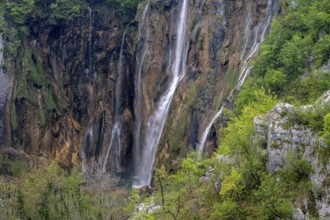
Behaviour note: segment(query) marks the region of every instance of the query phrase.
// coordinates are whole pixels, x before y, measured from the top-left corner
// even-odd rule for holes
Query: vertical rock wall
[[[70,166],[83,160],[86,168],[99,166],[105,155],[106,149],[109,145],[111,130],[115,117],[120,117],[124,124],[122,140],[121,163],[123,171],[132,170],[133,156],[134,111],[136,67],[135,62],[140,54],[139,30],[145,2],[140,5],[137,15],[118,16],[114,9],[90,9],[85,11],[83,15],[70,22],[53,25],[43,19],[31,18],[29,40],[19,51],[15,64],[16,69],[11,104],[12,109],[11,122],[13,146],[31,155],[59,160],[65,166]],[[207,123],[236,84],[242,63],[242,54],[253,46],[253,32],[260,21],[266,18],[267,0],[245,0],[227,1],[219,0],[197,1],[190,0],[189,5],[188,34],[189,46],[186,73],[176,92],[162,137],[158,147],[157,164],[166,163],[168,170],[176,166],[176,157],[185,155],[188,150],[195,149]],[[151,0],[147,25],[149,36],[147,40],[148,53],[144,60],[142,75],[142,116],[141,135],[144,135],[147,120],[157,105],[161,94],[168,84],[171,71],[171,62],[176,34],[176,16],[179,11],[179,2],[170,0],[160,1]],[[123,56],[125,60],[123,65],[122,112],[119,116],[115,116],[115,92],[121,43],[124,29],[127,33],[123,45]],[[111,150],[107,170],[114,170],[114,152]],[[215,138],[217,133],[212,132]]]

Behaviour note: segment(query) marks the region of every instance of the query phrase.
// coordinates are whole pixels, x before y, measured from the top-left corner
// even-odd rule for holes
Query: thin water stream
[[[122,108],[122,93],[123,75],[123,71],[124,55],[123,55],[126,32],[126,28],[125,30],[122,37],[122,38],[120,50],[119,59],[117,70],[116,88],[115,91],[116,92],[115,97],[115,118],[111,133],[110,142],[106,152],[107,152],[103,161],[102,171],[104,172],[106,171],[110,153],[112,148],[115,147],[114,152],[115,152],[115,156],[116,172],[121,172],[121,148],[122,143],[121,138],[123,125],[122,124],[122,120],[120,116]]]
[[[187,46],[188,46],[186,37],[187,33],[188,0],[183,0],[179,16],[177,27],[177,32],[174,56],[174,60],[171,66],[172,68],[172,78],[167,88],[159,100],[158,105],[155,112],[151,116],[148,121],[146,135],[143,140],[143,151],[141,155],[142,156],[140,162],[138,166],[137,173],[134,185],[137,187],[145,185],[150,185],[152,177],[152,170],[157,146],[161,137],[173,98],[176,90],[180,82],[185,74],[185,66],[187,55]]]
[[[247,24],[245,31],[246,41],[244,45],[243,52],[241,58],[243,62],[243,66],[238,78],[237,86],[231,92],[229,96],[230,99],[232,94],[234,90],[240,90],[245,81],[253,66],[250,63],[251,59],[256,55],[259,49],[260,45],[264,40],[267,32],[271,24],[273,16],[277,9],[276,3],[277,4],[276,0],[268,0],[267,5],[267,14],[264,21],[255,26],[254,31],[250,32],[249,29],[250,28],[251,18],[250,13],[247,17],[246,25]],[[215,123],[216,119],[220,117],[223,111],[223,104],[217,113],[213,116],[211,120],[206,127],[202,135],[198,151],[199,156],[200,158],[203,154],[209,133],[213,124]],[[254,39],[253,44],[247,52],[247,46],[249,42],[249,39],[251,39],[251,35],[253,35],[252,39]],[[261,27],[261,32],[260,30]]]

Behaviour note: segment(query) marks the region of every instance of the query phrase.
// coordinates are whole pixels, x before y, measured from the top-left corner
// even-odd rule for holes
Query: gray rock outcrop
[[[315,187],[314,194],[316,209],[320,219],[330,219],[330,186],[328,182],[330,177],[330,158],[323,159],[326,155],[319,155],[319,149],[326,148],[326,146],[320,132],[316,132],[306,126],[297,124],[291,121],[288,116],[289,113],[297,109],[292,105],[286,103],[276,105],[273,109],[266,114],[256,116],[254,120],[257,141],[258,140],[266,141],[267,145],[268,158],[267,163],[267,169],[270,173],[274,173],[282,169],[285,164],[285,159],[289,152],[301,155],[305,160],[311,164],[312,171],[309,175],[310,180]],[[307,208],[308,198],[303,201],[296,202],[296,207],[293,214],[293,219],[309,219],[308,212],[302,212]],[[301,111],[313,110],[316,106],[330,104],[330,91],[327,91],[321,98],[316,101],[314,106],[310,105],[299,107]],[[321,156],[323,160],[321,162]]]

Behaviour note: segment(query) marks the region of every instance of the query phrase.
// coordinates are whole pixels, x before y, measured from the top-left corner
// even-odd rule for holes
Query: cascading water
[[[169,86],[165,92],[161,97],[159,101],[157,109],[149,119],[147,127],[146,135],[143,142],[144,146],[140,163],[138,167],[136,179],[134,183],[135,187],[146,185],[150,185],[152,177],[152,171],[156,149],[162,134],[173,97],[177,87],[184,76],[185,72],[185,66],[187,55],[187,43],[186,36],[187,28],[188,6],[188,0],[183,0],[179,17],[179,22],[177,25],[177,32],[175,49],[174,56],[174,60],[171,66],[173,75]]]
[[[265,21],[257,26],[255,34],[255,38],[254,43],[248,55],[244,60],[244,65],[239,77],[239,81],[237,86],[236,89],[239,90],[242,86],[244,83],[247,76],[250,72],[253,66],[249,65],[250,63],[251,58],[255,56],[258,51],[260,44],[264,41],[266,33],[267,33],[271,24],[272,20],[274,14],[277,9],[277,5],[276,0],[268,0],[267,5],[267,15]],[[260,35],[259,36],[259,31],[261,26],[262,26],[262,30]],[[249,18],[250,20],[250,15]]]
[[[103,162],[102,171],[105,173],[108,162],[110,152],[113,147],[114,144],[116,148],[114,149],[115,154],[116,171],[121,173],[121,147],[122,121],[121,116],[120,118],[122,103],[122,97],[123,65],[124,57],[123,55],[124,45],[126,33],[126,28],[125,30],[122,39],[121,43],[117,73],[115,102],[115,118],[111,134],[110,143],[108,147],[106,155]]]
[[[3,38],[1,32],[0,35],[0,74],[3,74],[3,61],[4,45]]]
[[[204,147],[206,142],[211,128],[217,118],[222,114],[223,110],[223,106],[222,105],[219,111],[218,111],[207,126],[202,136],[201,142],[198,154],[200,156],[202,155],[204,151]]]
[[[235,89],[238,90],[241,88],[244,83],[247,76],[250,72],[253,66],[250,65],[250,61],[256,54],[259,48],[260,44],[264,41],[266,33],[269,28],[274,14],[277,10],[277,0],[268,0],[267,5],[267,14],[265,20],[261,23],[256,26],[252,32],[253,36],[254,36],[253,44],[246,54],[247,45],[248,45],[251,33],[249,31],[251,20],[250,14],[247,19],[247,25],[245,31],[246,41],[244,45],[243,52],[241,58],[243,61],[243,66],[239,76],[238,82],[236,88],[230,93],[229,98]],[[203,155],[204,150],[207,139],[212,126],[218,117],[219,118],[223,111],[223,106],[221,106],[220,110],[214,115],[209,123],[203,133],[198,152],[199,156]],[[260,34],[260,28],[263,29]]]
[[[6,112],[6,100],[8,95],[9,89],[9,85],[10,81],[7,75],[3,73],[4,53],[4,40],[2,35],[0,32],[0,145],[5,144],[6,138],[6,116],[5,118]]]
[[[141,26],[138,39],[138,42],[141,43],[141,47],[139,44],[139,52],[137,55],[137,63],[136,72],[137,72],[135,80],[135,96],[136,94],[135,103],[135,107],[134,111],[135,117],[135,123],[134,144],[134,160],[135,168],[137,168],[140,160],[140,151],[141,153],[140,146],[140,133],[143,113],[142,112],[143,97],[142,94],[142,74],[144,62],[147,56],[148,52],[147,42],[149,37],[149,28],[148,23],[147,14],[149,10],[149,0],[143,12],[141,20]]]
[[[88,130],[84,138],[83,143],[84,144],[83,147],[84,148],[81,152],[82,162],[82,168],[83,172],[86,172],[88,166],[86,162],[86,151],[88,151],[88,148],[93,145],[94,141],[94,135],[93,126],[91,126]]]

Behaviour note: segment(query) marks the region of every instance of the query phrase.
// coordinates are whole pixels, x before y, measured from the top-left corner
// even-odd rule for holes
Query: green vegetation
[[[0,155],[0,174],[5,175],[13,176],[15,177],[20,175],[22,171],[26,171],[28,165],[26,161],[19,160],[12,158],[7,155]]]
[[[215,156],[209,159],[197,160],[194,154],[182,160],[182,167],[174,174],[168,174],[163,167],[155,172],[153,202],[161,206],[150,214],[143,212],[137,213],[138,217],[153,219],[277,219],[291,219],[295,200],[301,195],[313,196],[314,190],[309,178],[311,166],[305,159],[303,155],[291,152],[286,155],[283,169],[275,173],[269,173],[266,166],[267,152],[263,143],[259,142],[254,142],[250,139],[255,135],[253,121],[256,115],[267,112],[278,103],[277,99],[260,90],[255,93],[256,99],[243,108],[240,115],[231,115],[228,127],[223,130],[219,148]],[[310,207],[310,218],[317,217],[314,207]],[[142,198],[141,202],[148,204],[149,198]]]
[[[296,124],[303,125],[310,128],[315,131],[322,131],[323,127],[324,127],[323,122],[323,121],[325,117],[330,111],[330,105],[328,104],[326,105],[321,105],[317,106],[314,108],[303,108],[299,107],[299,108],[296,107],[293,111],[288,113],[289,124],[290,123],[292,124],[290,125]]]
[[[114,176],[93,174],[92,176],[83,176],[78,170],[74,169],[69,172],[62,169],[54,163],[40,169],[35,169],[28,172],[23,172],[19,175],[19,171],[24,167],[21,163],[10,161],[8,170],[17,177],[8,178],[0,177],[0,210],[0,219],[124,219],[128,216],[124,208],[127,203],[128,195],[126,190],[116,188],[117,180]],[[0,157],[0,164],[4,164]]]
[[[55,21],[56,22],[68,22],[72,21],[74,17],[77,17],[81,15],[82,11],[86,9],[88,7],[87,6],[86,2],[78,0],[56,0],[56,2],[55,2],[50,5],[51,15],[51,19]]]
[[[255,141],[256,135],[253,120],[259,114],[264,114],[281,102],[289,102],[297,106],[305,104],[312,104],[326,91],[330,89],[329,71],[322,67],[329,62],[330,50],[329,38],[330,28],[330,6],[326,0],[315,0],[311,1],[297,0],[295,8],[290,1],[282,0],[282,14],[274,20],[271,32],[266,40],[261,46],[260,54],[256,59],[250,76],[236,98],[234,112],[225,111],[229,119],[227,127],[220,131],[220,141],[218,151],[209,159],[197,160],[195,156],[191,155],[182,160],[182,167],[173,174],[166,173],[164,167],[155,172],[154,183],[154,202],[162,207],[150,214],[143,212],[136,214],[151,219],[291,219],[295,202],[307,198],[311,201],[306,208],[311,219],[318,219],[314,199],[323,195],[322,189],[318,189],[312,184],[309,176],[312,171],[311,163],[307,162],[303,154],[305,146],[299,146],[297,151],[289,151],[285,157],[282,169],[274,173],[268,173],[266,165],[268,154],[265,141]],[[286,115],[291,127],[295,124],[312,129],[314,133],[324,140],[325,146],[315,148],[324,166],[328,161],[330,154],[330,125],[329,106],[320,103],[314,108],[300,108],[296,107]],[[226,78],[226,82],[231,82],[232,78]],[[141,199],[147,203],[148,199]]]
[[[17,100],[25,100],[29,102],[32,106],[38,109],[39,113],[39,121],[41,126],[45,126],[48,119],[50,118],[48,116],[54,112],[59,115],[61,114],[54,99],[50,89],[50,81],[44,70],[44,68],[40,58],[36,55],[27,47],[25,42],[25,47],[19,50],[19,55],[16,59],[16,66],[22,70],[17,78],[15,93],[14,98]],[[11,118],[12,116],[11,122],[13,130],[17,128],[17,123],[16,114],[12,111]]]
[[[8,12],[10,12],[6,15],[9,15],[12,21],[14,21],[16,24],[23,25],[27,16],[31,13],[35,6],[35,0],[22,0],[18,1],[8,1],[5,3],[5,7]]]
[[[276,94],[288,101],[299,100],[300,104],[305,104],[312,103],[325,91],[329,89],[329,72],[315,71],[312,69],[317,69],[328,62],[330,54],[329,34],[330,30],[329,24],[330,20],[329,14],[330,8],[325,0],[309,1],[307,4],[306,1],[297,0],[297,7],[292,7],[290,1],[283,1],[286,6],[284,14],[273,21],[272,30],[266,41],[261,47],[260,56],[256,59],[253,71],[254,76],[252,79],[255,85],[261,86],[271,93]],[[247,86],[251,88],[252,82]],[[306,71],[308,74],[306,79]]]
[[[291,151],[285,156],[282,169],[272,173],[268,172],[267,165],[268,154],[265,141],[255,141],[256,134],[253,120],[259,114],[264,114],[280,102],[289,102],[296,105],[311,104],[325,91],[330,89],[330,72],[322,67],[329,62],[330,46],[330,6],[327,0],[296,0],[297,7],[293,7],[290,0],[282,0],[282,14],[274,20],[270,35],[261,47],[260,54],[255,60],[251,75],[236,98],[234,112],[225,111],[228,118],[227,127],[221,130],[219,148],[210,159],[199,159],[195,153],[183,159],[176,158],[176,162],[182,162],[174,172],[171,165],[166,164],[155,171],[153,182],[153,196],[139,195],[137,190],[132,190],[131,195],[125,190],[118,188],[115,178],[96,173],[83,175],[77,169],[63,170],[54,163],[39,169],[25,170],[26,164],[8,157],[0,157],[0,210],[0,219],[127,219],[131,217],[140,219],[291,219],[296,202],[306,198],[311,201],[323,195],[323,191],[312,184],[309,176],[313,168],[303,155],[305,146],[299,146],[297,151]],[[1,12],[11,7],[4,15],[9,21],[3,27],[6,38],[10,37],[10,23],[23,27],[14,33],[15,39],[19,40],[16,67],[22,70],[16,82],[16,99],[27,100],[39,110],[39,118],[41,125],[45,125],[49,115],[54,112],[60,114],[58,104],[51,91],[49,81],[39,57],[27,48],[23,40],[27,30],[23,28],[26,18],[31,14],[36,13],[38,7],[46,11],[44,18],[59,25],[76,17],[90,4],[133,10],[140,0],[95,0],[86,2],[77,0],[35,1],[24,0],[20,1],[10,1],[0,7]],[[308,109],[296,108],[287,114],[290,126],[296,124],[313,129],[320,142],[324,140],[325,145],[317,148],[316,156],[321,157],[320,163],[326,164],[330,156],[330,110],[327,104]],[[211,72],[203,92],[203,97],[197,101],[198,88],[193,84],[188,90],[187,105],[203,112],[214,91],[215,73]],[[169,150],[173,154],[181,154],[181,140],[185,135],[185,122],[189,114],[187,106],[178,121],[178,125],[169,144]],[[155,204],[159,206],[150,213],[135,209],[141,203],[151,206]],[[311,219],[318,218],[314,202],[309,202],[307,208]],[[225,82],[232,83],[237,74],[226,74]],[[19,125],[13,112],[11,123],[14,130]],[[274,143],[273,148],[282,148]],[[235,73],[237,70],[227,70]]]

